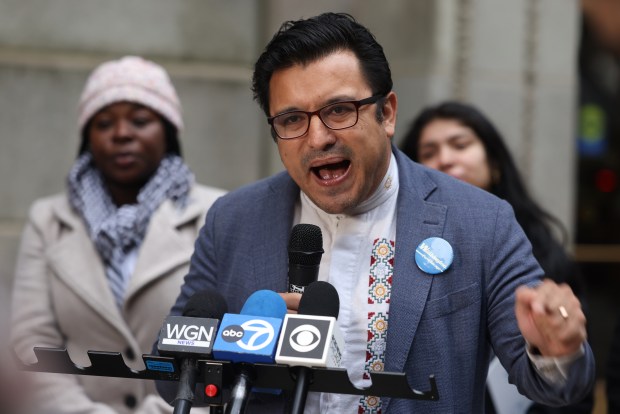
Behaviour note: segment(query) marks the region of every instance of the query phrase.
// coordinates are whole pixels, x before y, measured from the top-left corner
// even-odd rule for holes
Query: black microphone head
[[[229,310],[225,299],[221,294],[213,290],[206,290],[197,292],[189,298],[183,310],[183,316],[192,317],[218,319],[222,319],[223,315]]]
[[[305,265],[312,266],[319,265],[324,251],[323,246],[322,234],[321,230],[318,226],[311,224],[298,224],[293,227],[290,238],[288,248],[289,264]]]
[[[337,291],[334,286],[327,282],[321,281],[317,281],[308,285],[305,289],[300,301],[298,309],[298,314],[324,316],[337,318],[339,313],[339,296]]]

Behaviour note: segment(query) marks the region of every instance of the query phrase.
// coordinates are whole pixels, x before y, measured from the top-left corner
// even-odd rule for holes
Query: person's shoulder
[[[217,199],[227,193],[227,190],[220,188],[204,185],[199,183],[195,183],[192,187],[190,194],[191,198],[199,202],[205,202],[211,204]]]
[[[266,198],[281,196],[295,190],[298,190],[298,188],[290,176],[284,170],[271,176],[242,186],[229,192],[219,199],[217,203],[236,205],[239,203],[259,203]]]
[[[75,225],[76,220],[79,220],[69,203],[67,193],[63,192],[52,195],[43,197],[34,201],[29,208],[28,219],[35,227],[45,227],[54,223],[61,222],[70,226]]]
[[[29,215],[37,217],[40,216],[50,215],[59,210],[66,210],[71,209],[67,198],[67,194],[63,192],[39,198],[34,201],[31,205],[29,211]]]
[[[180,226],[190,221],[195,221],[199,226],[202,225],[204,217],[206,213],[220,197],[226,194],[226,190],[197,183],[193,183],[188,196],[187,204],[181,209],[170,200],[166,200],[158,209],[156,214],[152,217],[153,223],[160,223],[161,218],[166,216],[165,222],[171,221],[176,226]]]
[[[445,204],[451,204],[463,206],[471,203],[482,204],[495,204],[502,203],[502,200],[491,193],[463,181],[459,180],[440,171],[430,168],[404,157],[398,160],[400,166],[401,174],[400,180],[401,186],[404,186],[406,190],[414,192],[420,197],[429,201]]]
[[[216,218],[220,224],[233,225],[240,225],[243,217],[243,222],[264,220],[266,216],[278,211],[280,215],[290,213],[295,205],[295,201],[299,196],[299,189],[289,175],[284,171],[271,176],[242,186],[229,192],[216,200],[209,211],[208,217]]]
[[[426,173],[437,183],[437,188],[443,193],[454,196],[458,200],[464,197],[471,198],[481,201],[486,201],[494,203],[501,201],[498,197],[488,191],[466,182],[455,178],[443,172],[421,166],[423,168],[427,169]]]

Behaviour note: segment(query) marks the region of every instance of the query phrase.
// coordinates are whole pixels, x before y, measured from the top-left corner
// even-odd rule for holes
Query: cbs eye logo
[[[321,333],[315,326],[307,324],[299,326],[292,331],[289,338],[289,345],[296,351],[302,353],[309,352],[315,349],[321,343]]]

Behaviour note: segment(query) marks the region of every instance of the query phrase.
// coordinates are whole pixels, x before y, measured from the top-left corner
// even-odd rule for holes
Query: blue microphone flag
[[[282,319],[267,317],[260,317],[248,315],[225,314],[220,326],[213,348],[213,355],[215,359],[224,360],[229,360],[233,362],[264,363],[270,363],[274,361],[275,352],[282,323]]]
[[[286,305],[282,297],[272,290],[260,290],[253,293],[246,301],[241,311],[242,315],[230,314],[224,314],[214,345],[213,354],[216,359],[238,362],[259,363],[273,363],[283,318],[286,313]]]

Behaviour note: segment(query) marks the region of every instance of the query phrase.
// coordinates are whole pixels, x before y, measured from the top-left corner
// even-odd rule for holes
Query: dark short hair
[[[266,115],[270,117],[269,108],[269,84],[273,73],[277,70],[287,68],[297,64],[306,64],[327,56],[339,50],[351,50],[359,60],[362,72],[371,89],[373,94],[388,94],[392,89],[393,84],[391,76],[391,71],[382,47],[376,40],[373,34],[365,27],[357,22],[351,15],[344,13],[325,13],[311,18],[284,22],[277,33],[273,37],[255,64],[252,85],[254,98]]]

